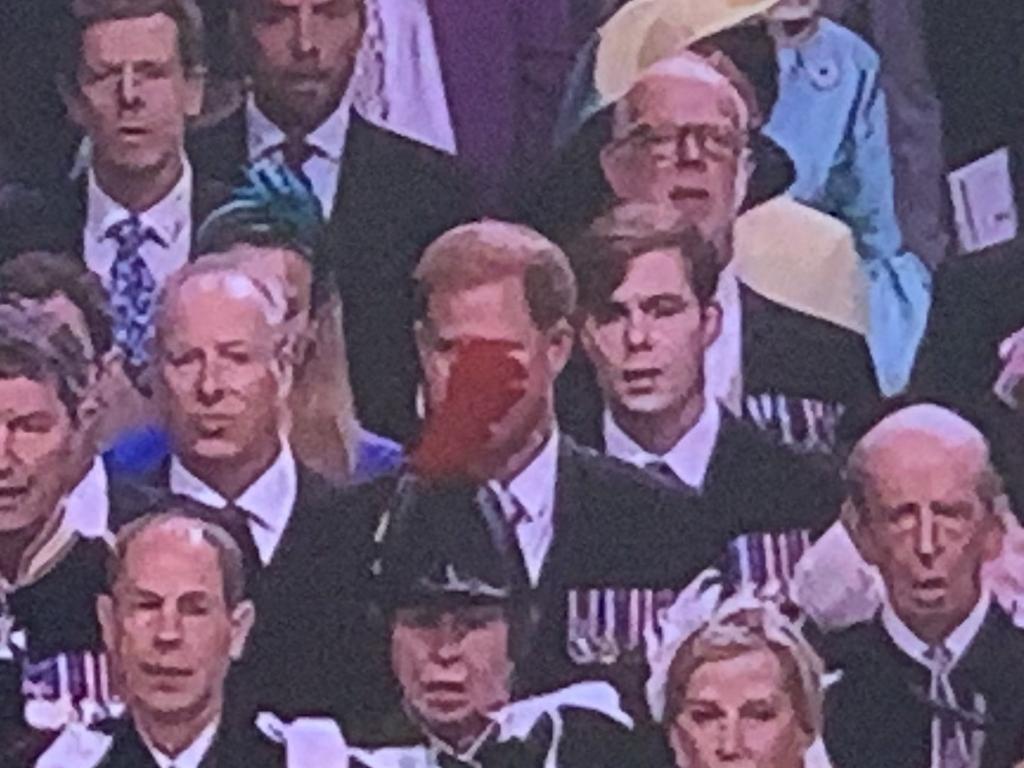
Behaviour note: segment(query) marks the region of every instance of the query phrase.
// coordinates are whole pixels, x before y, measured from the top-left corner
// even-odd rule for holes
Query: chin
[[[240,455],[243,451],[237,442],[219,438],[198,438],[191,444],[189,453],[199,459],[212,461],[233,459]]]
[[[669,396],[658,393],[649,393],[651,394],[631,395],[627,394],[619,399],[619,407],[626,412],[638,415],[652,415],[660,413],[668,409],[672,404],[672,400]]]

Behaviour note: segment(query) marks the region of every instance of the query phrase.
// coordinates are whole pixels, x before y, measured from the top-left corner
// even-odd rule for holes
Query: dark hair
[[[86,268],[82,262],[68,254],[38,251],[22,253],[0,265],[0,303],[14,303],[21,299],[42,302],[61,296],[66,297],[83,315],[94,352],[98,358],[110,351],[113,345],[112,320],[108,307],[109,299],[100,279]]]
[[[151,500],[151,505],[147,513],[124,526],[118,533],[114,544],[107,558],[107,589],[112,593],[122,573],[124,561],[132,542],[147,530],[178,520],[189,521],[200,530],[203,540],[214,549],[220,567],[224,599],[229,610],[235,607],[246,598],[246,573],[243,555],[235,539],[221,526],[215,522],[218,511],[186,497],[167,494]]]
[[[579,285],[581,315],[593,315],[608,303],[612,294],[624,281],[631,261],[643,255],[660,250],[671,250],[678,253],[697,301],[702,308],[708,306],[716,295],[720,270],[718,249],[701,235],[691,222],[681,220],[675,212],[660,206],[633,203],[616,205],[594,222],[582,237],[578,238],[569,250]]]
[[[41,311],[8,306],[0,306],[0,379],[7,380],[22,378],[53,386],[59,399],[73,420],[77,420],[78,410],[84,397],[89,380],[84,350],[78,338],[52,315]]]
[[[735,86],[749,106],[757,106],[750,113],[757,116],[752,127],[758,127],[769,120],[779,97],[779,71],[775,43],[764,24],[759,22],[736,26],[718,33],[695,44],[691,48],[694,52],[707,57],[718,51],[728,58],[731,67],[719,67]]]
[[[124,19],[140,19],[162,14],[172,19],[177,27],[179,52],[185,72],[189,74],[199,74],[205,71],[205,34],[202,14],[194,0],[72,0],[71,11],[63,20],[63,41],[57,57],[57,73],[62,86],[71,91],[77,91],[77,72],[81,59],[84,33],[91,27],[101,22]]]

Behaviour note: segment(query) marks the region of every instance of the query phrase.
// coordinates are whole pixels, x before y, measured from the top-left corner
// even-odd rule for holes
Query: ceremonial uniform
[[[104,539],[83,539],[65,522],[39,551],[14,584],[0,584],[0,751],[9,756],[13,764],[35,748],[31,729],[56,730],[72,720],[92,721],[109,715],[114,704],[109,686],[109,672],[96,615],[96,597],[105,590],[105,565],[109,547]]]
[[[365,750],[352,749],[350,765],[356,768],[501,768],[618,768],[625,766],[641,768],[649,764],[643,756],[644,747],[630,731],[631,721],[614,703],[615,695],[609,687],[598,684],[584,684],[508,705],[493,715],[491,726],[469,750],[458,755],[441,742],[424,735],[409,724],[409,744]],[[605,702],[607,711],[601,711],[600,702]]]
[[[824,736],[829,755],[836,768],[930,768],[940,763],[968,768],[1008,768],[1024,757],[1024,703],[1014,682],[1024,677],[1024,635],[1000,609],[983,600],[967,620],[945,639],[942,650],[927,647],[885,607],[875,620],[825,638],[822,647],[829,668],[842,673],[838,681],[827,690]]]

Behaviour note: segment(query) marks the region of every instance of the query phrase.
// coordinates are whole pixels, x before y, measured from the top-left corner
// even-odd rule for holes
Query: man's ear
[[[414,324],[414,336],[417,349],[417,353],[422,367],[426,369],[426,357],[431,345],[429,337],[431,332],[423,320],[416,320]]]
[[[231,638],[230,655],[231,659],[236,661],[242,658],[248,638],[255,620],[256,614],[254,604],[249,600],[242,600],[231,612]]]
[[[723,312],[721,305],[717,301],[713,301],[701,310],[703,319],[703,344],[704,350],[709,349],[721,335]]]
[[[205,93],[206,75],[205,69],[195,69],[186,73],[185,88],[185,114],[187,118],[195,118],[201,115]]]
[[[104,646],[108,653],[113,652],[116,648],[116,619],[113,598],[109,595],[105,594],[101,594],[97,597],[96,604],[96,614],[101,629],[101,633]]]
[[[1008,526],[1019,526],[1013,514],[1011,504],[1007,496],[1003,493],[993,502],[993,512],[987,514],[982,524],[984,528],[980,532],[981,551],[984,563],[991,562],[999,558],[1003,552],[1004,540],[1008,537]]]
[[[69,78],[62,74],[57,76],[56,80],[58,91],[69,117],[76,126],[84,131],[86,130],[85,111],[81,93],[78,88],[76,83],[72,83]]]
[[[751,149],[748,147],[742,150],[737,160],[736,174],[734,192],[735,192],[734,207],[734,211],[738,213],[741,211],[746,200],[749,189],[749,184],[755,168],[755,163],[753,153]]]
[[[550,340],[548,354],[549,367],[556,378],[563,371],[571,356],[575,340],[575,333],[569,321],[563,318],[554,325],[547,333]]]

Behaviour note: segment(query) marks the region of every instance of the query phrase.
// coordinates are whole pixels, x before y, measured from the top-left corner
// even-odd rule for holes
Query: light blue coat
[[[796,199],[837,217],[851,227],[870,285],[868,343],[883,394],[892,395],[905,388],[927,320],[931,297],[930,273],[917,256],[905,249],[895,209],[892,165],[885,96],[879,84],[879,57],[867,43],[850,30],[823,18],[816,33],[798,47],[779,49],[779,100],[765,132],[786,150],[796,165],[797,178],[790,191]]]

